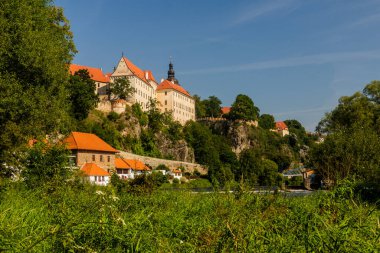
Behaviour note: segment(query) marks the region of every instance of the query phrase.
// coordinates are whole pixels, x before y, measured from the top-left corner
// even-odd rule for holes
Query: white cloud
[[[256,4],[247,7],[243,11],[239,13],[237,17],[232,21],[231,26],[233,26],[253,21],[257,18],[276,12],[280,10],[292,8],[296,0],[273,0],[271,1],[265,1],[265,3],[260,5]]]
[[[374,24],[379,24],[380,20],[380,13],[376,13],[368,16],[366,16],[352,23],[349,27],[352,28],[362,26]]]
[[[238,65],[226,66],[221,67],[205,68],[197,70],[193,70],[182,72],[180,74],[203,74],[233,72],[248,71],[253,70],[268,69],[300,66],[307,65],[311,65],[331,63],[352,61],[367,60],[380,59],[380,50],[374,50],[370,51],[360,51],[348,52],[330,53],[310,55],[280,59],[271,60]]]
[[[316,108],[312,108],[300,110],[298,110],[283,112],[273,113],[274,116],[279,116],[294,115],[307,114],[315,112],[327,112],[331,110],[331,107],[320,107]]]

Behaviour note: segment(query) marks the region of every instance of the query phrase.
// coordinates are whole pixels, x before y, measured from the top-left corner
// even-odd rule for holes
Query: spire
[[[178,84],[178,80],[175,77],[175,72],[173,67],[172,58],[171,56],[170,59],[169,67],[167,80],[168,80],[176,84]]]

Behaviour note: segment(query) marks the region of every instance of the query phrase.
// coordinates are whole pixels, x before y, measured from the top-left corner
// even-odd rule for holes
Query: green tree
[[[239,181],[242,179],[250,185],[252,186],[258,184],[259,180],[259,175],[263,174],[262,173],[261,159],[262,159],[260,154],[256,151],[252,149],[248,149],[243,151],[240,155],[240,165],[235,172],[236,180]]]
[[[315,146],[312,150],[310,158],[312,163],[318,168],[324,179],[330,183],[334,184],[341,179],[353,177],[360,178],[368,182],[372,182],[378,185],[380,181],[380,173],[379,169],[380,159],[380,144],[379,140],[380,130],[379,124],[380,112],[379,101],[380,81],[374,81],[366,85],[362,92],[357,92],[351,96],[340,97],[338,106],[324,117],[318,125],[317,130],[328,134],[323,143]]]
[[[257,120],[259,115],[259,108],[255,106],[251,98],[246,95],[240,94],[236,97],[234,104],[233,102],[231,109],[231,110],[229,114],[229,118],[233,120]]]
[[[69,151],[63,146],[50,143],[46,144],[43,142],[39,142],[31,148],[27,150],[22,162],[25,166],[22,170],[21,174],[25,183],[31,188],[45,184],[49,184],[50,186],[55,187],[64,184],[70,177],[72,173],[69,167],[69,157],[68,159]]]
[[[78,71],[72,76],[70,78],[68,85],[68,89],[69,97],[71,104],[71,112],[74,118],[78,120],[82,120],[86,118],[91,110],[95,108],[99,100],[99,99],[95,92],[96,90],[95,82],[91,79],[89,74],[87,70],[83,69]]]
[[[380,104],[380,81],[376,80],[366,85],[363,91],[363,92],[367,97],[370,101],[372,101],[378,105]]]
[[[201,102],[201,97],[197,95],[195,95],[193,96],[195,103],[195,112],[196,118],[202,118],[206,116],[206,109],[204,104],[202,100]]]
[[[334,184],[339,180],[353,177],[360,178],[368,182],[376,182],[377,186],[380,182],[380,144],[378,135],[372,128],[357,128],[343,129],[328,135],[323,143],[314,147],[311,153],[311,161],[321,174],[324,179]]]
[[[68,66],[75,52],[75,48],[69,26],[62,9],[54,6],[47,0],[22,0],[18,1],[8,0],[2,0],[0,4],[0,91],[0,126],[2,130],[0,134],[0,166],[4,165],[12,150],[25,143],[30,136],[43,136],[48,133],[69,130],[69,121],[65,87],[69,79]]]
[[[108,90],[108,93],[111,99],[124,99],[124,100],[131,96],[136,92],[135,88],[131,86],[130,82],[127,78],[123,77],[118,77],[120,78],[115,78],[113,82],[109,84],[111,85],[110,86]]]
[[[267,114],[262,114],[259,118],[259,126],[263,128],[264,129],[268,129],[268,130],[276,128],[275,127],[275,121],[273,115]]]
[[[202,102],[205,108],[205,116],[208,117],[220,117],[221,115],[221,101],[218,97],[214,96],[210,96],[207,100],[203,100]]]
[[[361,127],[363,126],[368,127],[375,126],[379,116],[378,111],[378,105],[374,104],[367,96],[360,92],[357,92],[351,96],[344,96],[339,99],[339,103],[337,107],[331,112],[326,114],[325,116],[320,122],[317,127],[317,131],[324,133],[330,133],[338,130],[344,128],[357,127]]]

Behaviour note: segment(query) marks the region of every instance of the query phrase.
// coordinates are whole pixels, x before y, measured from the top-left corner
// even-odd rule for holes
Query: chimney
[[[149,77],[148,72],[146,70],[145,75],[145,77],[148,81]]]
[[[165,80],[162,78],[161,81],[161,83]]]

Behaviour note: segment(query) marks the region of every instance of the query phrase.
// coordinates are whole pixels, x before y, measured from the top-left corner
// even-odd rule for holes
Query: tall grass
[[[0,251],[29,252],[208,252],[380,252],[380,239],[379,210],[374,206],[359,201],[340,192],[320,192],[310,196],[289,198],[278,195],[260,195],[244,193],[237,197],[232,194],[199,194],[188,192],[172,192],[158,191],[148,195],[140,195],[122,194],[118,196],[112,188],[99,188],[87,185],[57,188],[53,191],[43,188],[29,190],[20,185],[13,185],[0,194]]]

